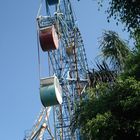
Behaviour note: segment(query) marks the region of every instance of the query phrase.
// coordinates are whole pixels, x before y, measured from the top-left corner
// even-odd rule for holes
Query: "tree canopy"
[[[113,18],[118,20],[116,21],[120,21],[125,24],[128,29],[128,30],[135,29],[139,28],[140,26],[140,0],[109,0],[109,5],[106,11],[108,14],[108,21],[111,17],[115,17]],[[100,5],[102,5],[103,2],[105,2],[105,0],[97,0]]]
[[[76,119],[74,123],[74,128],[80,127],[81,129],[82,134],[84,135],[84,139],[91,140],[89,139],[102,140],[109,140],[113,139],[114,140],[127,139],[131,139],[136,140],[134,139],[140,138],[140,109],[139,111],[140,105],[140,82],[135,80],[134,78],[129,78],[125,80],[118,79],[115,83],[111,85],[106,83],[107,84],[100,84],[94,88],[88,90],[88,98],[81,103],[78,109],[78,113],[75,117]]]
[[[97,64],[98,70],[94,70],[90,72],[90,78],[93,83],[83,96],[83,100],[77,104],[76,112],[73,118],[72,129],[74,133],[76,129],[79,129],[82,135],[83,140],[115,140],[128,139],[135,140],[140,139],[140,84],[140,0],[109,0],[109,6],[107,10],[109,20],[112,17],[125,24],[128,31],[132,31],[132,36],[135,40],[135,47],[131,51],[127,45],[115,32],[111,31],[106,31],[104,32],[100,42],[100,47],[102,54],[103,59],[103,63]],[[97,0],[101,6],[105,0]],[[112,72],[111,66],[115,66]],[[117,73],[114,75],[114,71],[117,71]],[[109,66],[108,64],[109,59]]]
[[[114,67],[117,71],[121,71],[123,69],[126,59],[131,53],[130,49],[129,48],[127,43],[120,38],[116,32],[112,31],[107,31],[103,32],[103,33],[102,37],[100,41],[100,46],[101,52],[103,59],[108,60],[110,65]]]

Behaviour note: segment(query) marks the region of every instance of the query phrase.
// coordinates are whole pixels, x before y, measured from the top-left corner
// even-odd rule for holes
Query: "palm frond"
[[[112,31],[105,31],[103,34],[103,35],[100,41],[100,45],[99,47],[101,50],[102,56],[104,60],[108,60],[110,64],[115,68],[113,69],[122,70],[124,66],[124,64],[128,56],[131,52],[126,42],[119,38],[118,34],[116,32]]]
[[[114,82],[117,74],[117,72],[110,69],[108,65],[104,60],[102,63],[97,63],[96,61],[97,70],[93,69],[91,70],[93,71],[89,71],[90,82],[90,86],[93,87],[100,83],[107,82]]]

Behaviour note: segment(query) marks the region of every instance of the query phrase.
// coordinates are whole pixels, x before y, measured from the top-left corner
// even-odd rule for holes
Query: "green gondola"
[[[62,92],[61,87],[59,83],[58,78],[55,76],[50,77],[41,79],[40,95],[41,101],[44,107],[52,106],[62,104]]]

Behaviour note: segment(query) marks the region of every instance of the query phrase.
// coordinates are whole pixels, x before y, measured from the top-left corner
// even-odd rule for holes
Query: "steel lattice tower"
[[[71,134],[71,123],[76,107],[76,106],[80,100],[83,92],[88,84],[88,73],[87,75],[88,67],[87,60],[84,46],[80,31],[79,30],[75,19],[70,0],[61,0],[59,4],[55,6],[55,14],[51,15],[51,11],[49,11],[49,7],[47,4],[47,0],[46,1],[46,8],[47,14],[50,14],[51,18],[55,20],[57,24],[56,25],[57,31],[59,38],[59,47],[57,50],[53,50],[48,52],[49,67],[51,67],[51,73],[55,74],[58,78],[62,88],[62,94],[63,102],[62,104],[57,106],[53,106],[53,110],[54,126],[52,132],[47,123],[47,127],[44,127],[44,132],[47,131],[47,134],[46,134],[40,130],[43,128],[42,122],[43,123],[45,119],[46,123],[48,119],[47,117],[49,113],[50,107],[44,108],[41,111],[33,128],[29,134],[25,138],[25,139],[30,140],[36,139],[41,140],[45,139],[66,140],[80,140],[80,134],[78,129],[75,134]]]

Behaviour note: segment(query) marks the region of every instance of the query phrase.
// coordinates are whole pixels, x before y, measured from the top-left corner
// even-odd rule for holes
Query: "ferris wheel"
[[[40,96],[41,102],[43,106],[31,130],[26,133],[24,140],[80,140],[81,138],[78,128],[74,134],[73,134],[71,130],[72,117],[73,117],[76,107],[82,96],[88,84],[88,67],[86,55],[82,38],[80,32],[78,28],[70,0],[41,0],[37,16],[37,26],[38,48],[39,78],[40,82]],[[43,65],[41,62],[41,56],[42,54],[48,56],[48,61],[45,56],[46,63],[48,67],[48,73],[46,77],[42,77],[41,70],[41,65]]]

